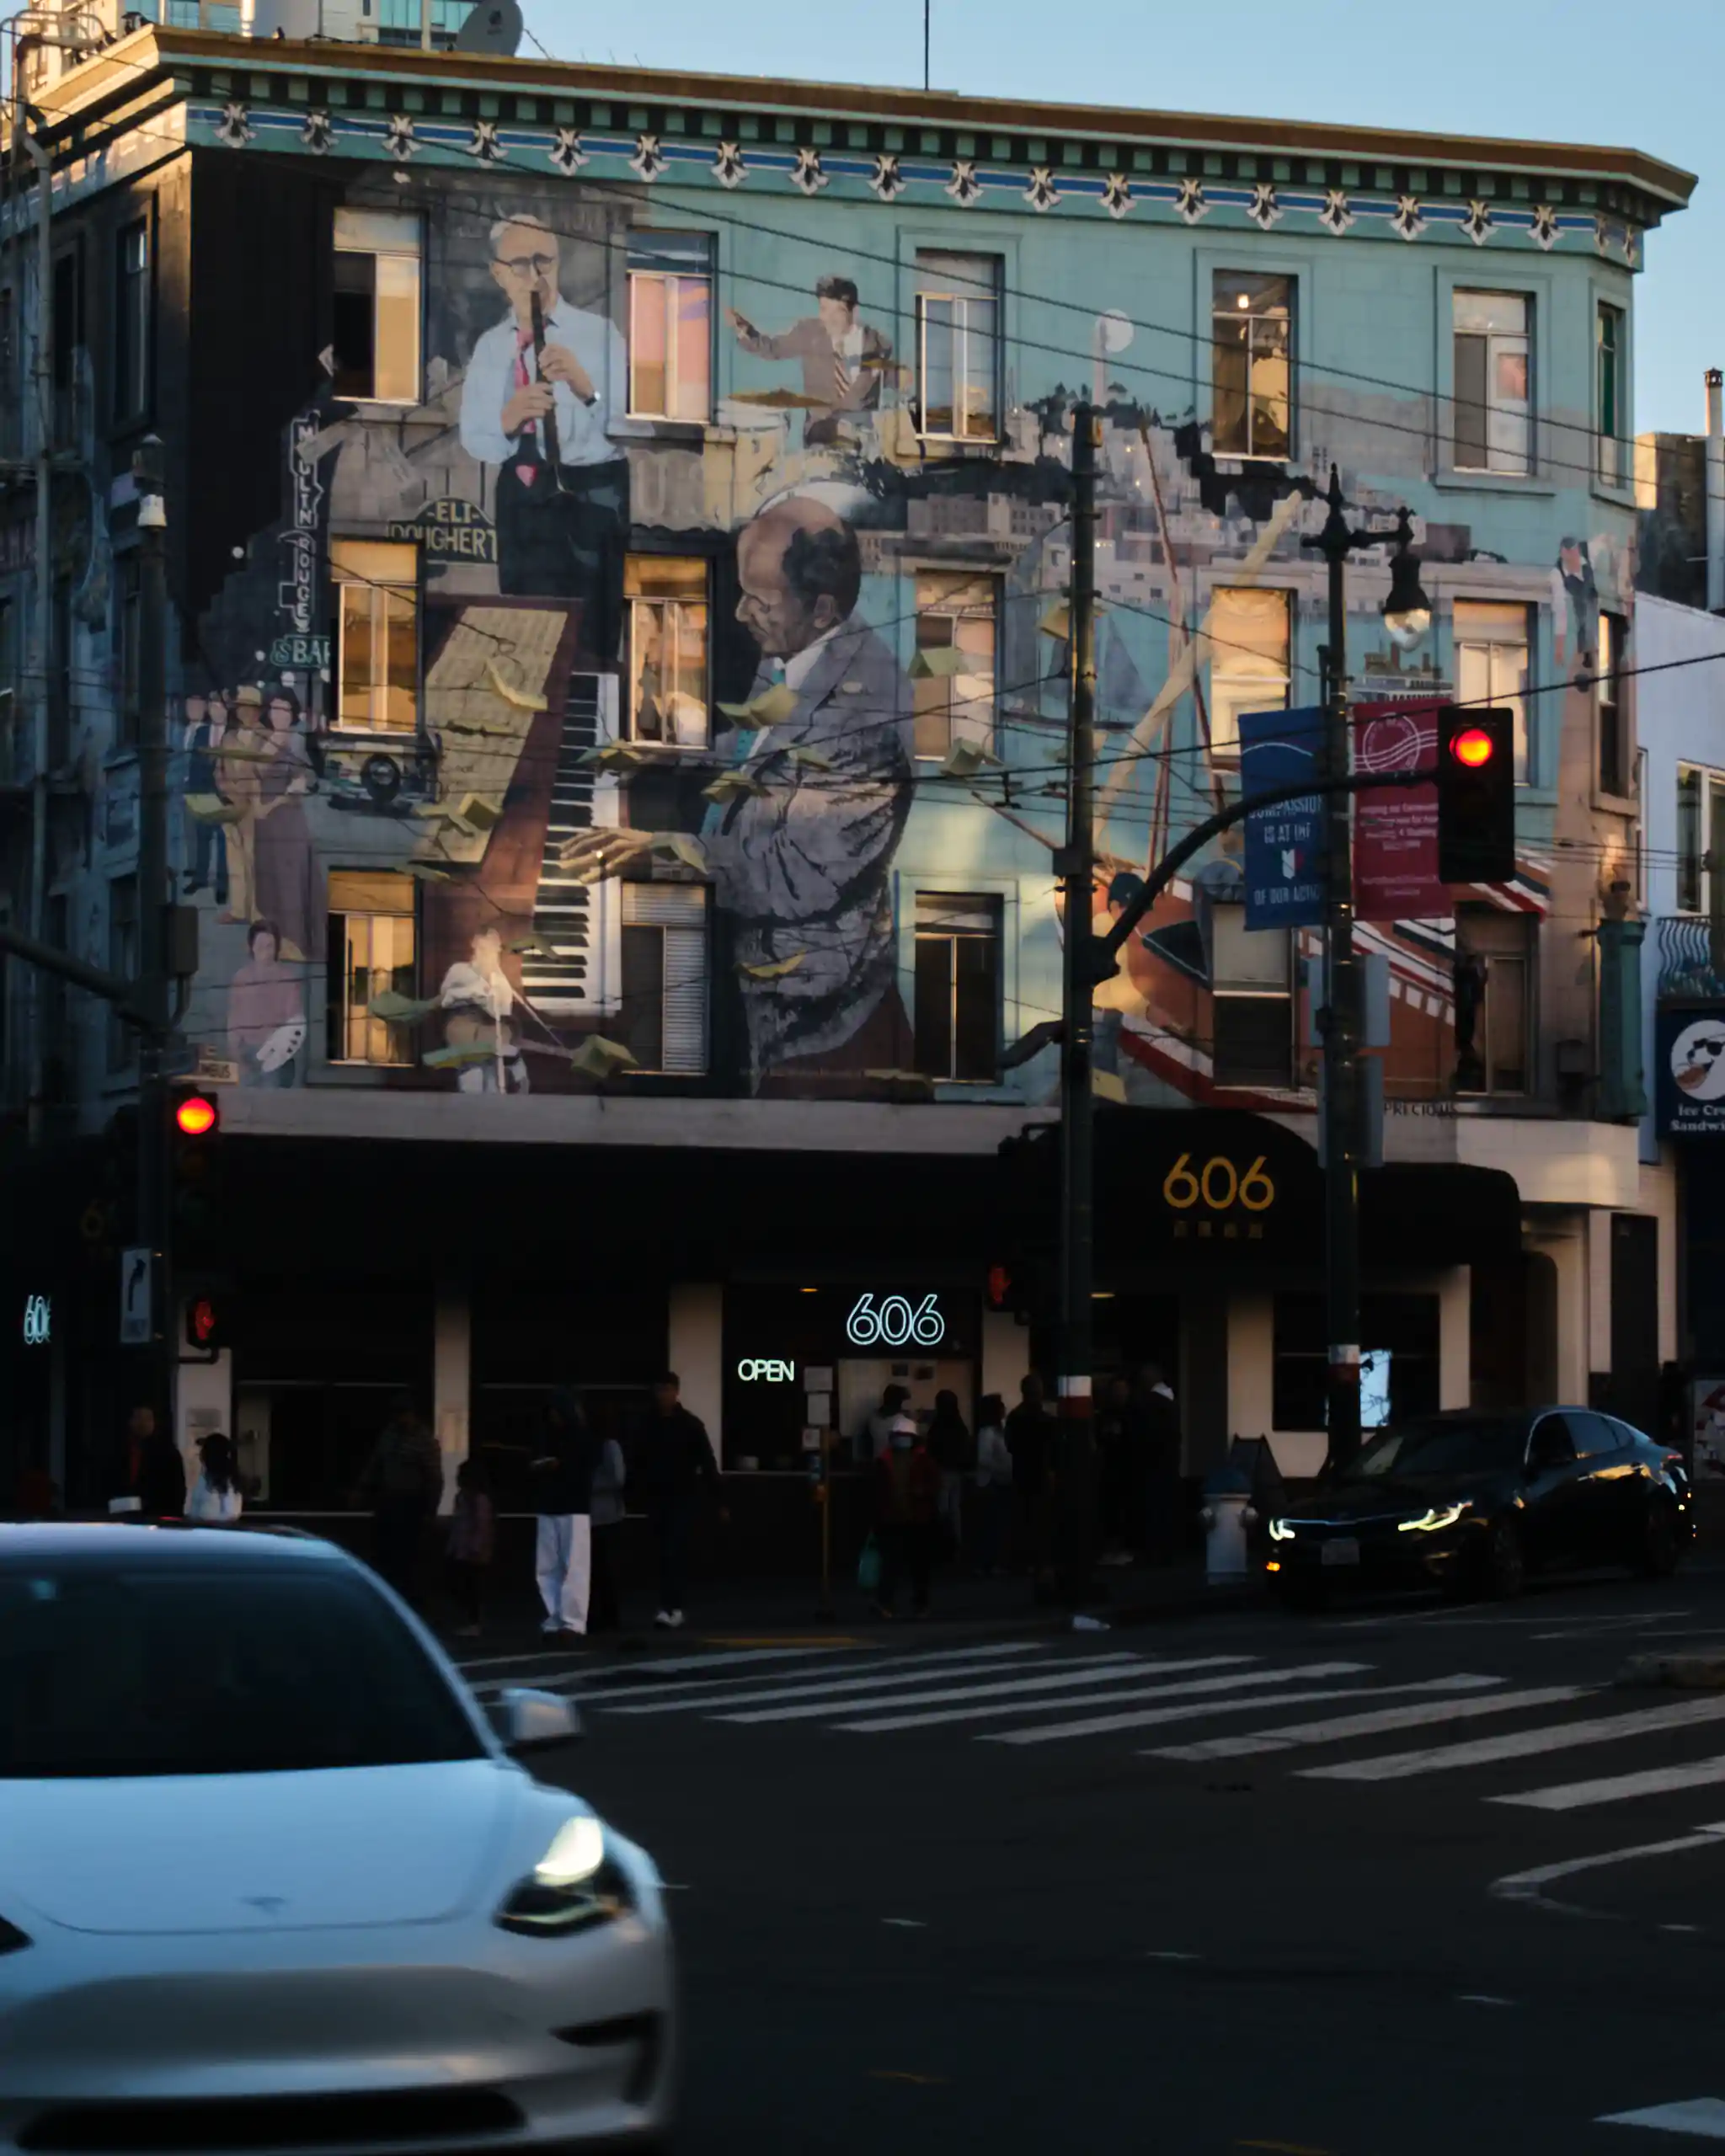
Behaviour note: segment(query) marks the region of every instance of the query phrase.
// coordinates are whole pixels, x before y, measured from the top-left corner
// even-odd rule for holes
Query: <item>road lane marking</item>
[[[830,1651],[826,1648],[798,1644],[729,1653],[706,1654],[665,1659],[648,1656],[627,1662],[606,1665],[590,1673],[595,1676],[609,1674],[614,1670],[667,1672],[806,1657]],[[459,1661],[457,1666],[465,1673],[494,1668],[544,1668],[547,1657],[560,1651],[548,1643],[543,1648],[526,1650],[519,1654]]]
[[[1517,2002],[1510,1999],[1497,1995],[1473,1993],[1456,1994],[1458,2003],[1466,2003],[1499,2008],[1514,2006]]]
[[[1493,1692],[1477,1698],[1442,1698],[1432,1702],[1368,1711],[1152,1750],[1142,1756],[1192,1761],[1239,1758],[1300,1747],[1320,1745],[1438,1722],[1556,1704],[1585,1695],[1589,1687],[1555,1686],[1515,1692]],[[1447,1693],[1477,1689],[1482,1693],[1504,1681],[1495,1676],[1457,1675],[1421,1682],[1370,1688],[1372,1698],[1391,1692]]]
[[[919,1726],[964,1718],[966,1709],[953,1709],[946,1703],[990,1700],[996,1704],[987,1711],[1015,1712],[1021,1702],[1033,1710],[1055,1707],[1059,1702],[1024,1696],[1049,1692],[1080,1694],[1080,1704],[1096,1704],[1097,1687],[1159,1678],[1165,1670],[1183,1668],[1205,1668],[1243,1658],[1216,1657],[1151,1668],[1136,1657],[1098,1657],[1081,1672],[1064,1671],[1024,1677],[1013,1673],[1006,1681],[960,1684],[941,1690],[905,1692],[883,1698],[834,1702],[830,1697],[788,1706],[776,1706],[723,1714],[713,1718],[742,1725],[817,1718],[853,1710],[871,1716],[880,1710],[910,1710],[905,1716],[877,1726]],[[1262,1681],[1258,1677],[1235,1675],[1110,1696],[1158,1697],[1208,1687]],[[921,1710],[938,1704],[944,1710],[929,1715]]]
[[[740,1704],[921,1681],[916,1673],[927,1668],[928,1682],[975,1668],[1002,1668],[1019,1655],[1044,1656],[1047,1647],[1039,1641],[966,1650],[962,1656],[911,1654],[868,1663],[849,1664],[814,1681],[798,1682],[810,1673],[799,1668],[741,1689],[721,1683],[718,1685],[682,1683],[664,1688],[632,1688],[614,1704],[606,1697],[592,1701],[611,1715],[636,1715],[676,1711],[709,1705]]]
[[[1699,1762],[1576,1782],[1516,1795],[1498,1796],[1487,1800],[1492,1803],[1551,1812],[1566,1812],[1598,1805],[1725,1783],[1725,1754]]]
[[[1674,2102],[1632,2111],[1602,2116],[1594,2122],[1628,2126],[1725,2140],[1725,2101],[1712,2097]]]
[[[1074,1737],[1152,1726],[1161,1722],[1217,1713],[1239,1712],[1354,1695],[1357,1687],[1310,1693],[1283,1694],[1261,1693],[1245,1700],[1210,1697],[1187,1700],[1178,1705],[1108,1716],[985,1736],[975,1741],[1023,1746],[1062,1741]],[[1351,1662],[1332,1662],[1304,1665],[1279,1671],[1254,1672],[1255,1681],[1263,1684],[1293,1684],[1310,1678],[1357,1675],[1368,1672],[1373,1665]]]
[[[1297,1770],[1303,1778],[1380,1781],[1540,1755],[1543,1753],[1685,1727],[1725,1718],[1725,1697],[1717,1697],[1509,1733],[1500,1737]]]
[[[903,1703],[909,1711],[878,1717],[876,1710],[900,1704],[887,1700],[862,1703],[857,1710],[866,1718],[836,1723],[835,1728],[851,1733],[881,1733],[1015,1714],[1023,1709],[1042,1714],[1193,1697],[1204,1699],[1277,1681],[1274,1673],[1256,1669],[1173,1684],[1152,1681],[1140,1689],[1101,1695],[1089,1678],[1072,1678],[1060,1696],[1022,1700],[1021,1694],[1031,1689],[1056,1689],[1052,1683],[988,1688],[1004,1695],[985,1705],[948,1707],[935,1712],[921,1712],[928,1700],[911,1698]],[[1123,1679],[1145,1676],[1159,1680],[1164,1672],[1131,1670],[1115,1673]],[[1326,1698],[1358,1696],[1353,1689],[1324,1693]],[[1217,1710],[1235,1710],[1236,1702],[1226,1699]],[[1286,1703],[1286,1694],[1272,1695],[1278,1709]]]
[[[1700,1827],[1685,1835],[1557,1862],[1498,1878],[1487,1889],[1493,1897],[1508,1900],[1546,1902],[1550,1907],[1569,1909],[1572,1913],[1592,1915],[1597,1913],[1551,1901],[1541,1889],[1562,1879],[1641,1859],[1719,1845],[1720,1838],[1725,1837],[1725,1822],[1717,1825]]]
[[[916,1929],[928,1928],[925,1920],[892,1917],[888,1917],[880,1919],[884,1925],[893,1928]]]

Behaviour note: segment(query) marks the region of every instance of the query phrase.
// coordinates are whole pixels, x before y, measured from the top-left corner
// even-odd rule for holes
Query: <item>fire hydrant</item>
[[[1248,1530],[1256,1524],[1257,1513],[1251,1502],[1252,1487],[1249,1478],[1238,1468],[1228,1466],[1216,1470],[1205,1482],[1201,1517],[1205,1530],[1206,1578],[1209,1584],[1242,1584],[1250,1576]]]

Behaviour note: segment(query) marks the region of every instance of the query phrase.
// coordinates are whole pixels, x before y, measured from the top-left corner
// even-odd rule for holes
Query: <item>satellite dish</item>
[[[460,51],[512,56],[517,51],[525,30],[519,0],[478,0],[455,38],[454,49]]]

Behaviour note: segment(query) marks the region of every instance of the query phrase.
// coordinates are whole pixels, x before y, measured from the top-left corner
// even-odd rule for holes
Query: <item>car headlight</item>
[[[1431,1532],[1448,1528],[1460,1520],[1470,1507],[1471,1500],[1462,1500],[1451,1504],[1430,1508],[1422,1516],[1398,1522],[1398,1532]]]
[[[1269,1536],[1274,1542],[1283,1542],[1295,1539],[1295,1529],[1287,1519],[1281,1518],[1272,1518],[1268,1525]]]
[[[590,1814],[580,1814],[566,1820],[531,1875],[516,1885],[494,1919],[502,1929],[525,1934],[563,1934],[613,1919],[634,1904],[627,1874],[608,1857],[601,1822]]]

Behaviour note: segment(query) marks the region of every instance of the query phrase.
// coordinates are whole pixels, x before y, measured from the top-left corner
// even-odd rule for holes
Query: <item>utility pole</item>
[[[154,1407],[161,1428],[172,1431],[174,1345],[166,1054],[171,1022],[168,949],[171,901],[167,845],[166,579],[164,483],[160,440],[152,434],[140,445],[134,457],[140,562],[138,632],[139,767],[140,779],[138,871],[139,974],[137,1001],[143,1020],[139,1041],[137,1234],[140,1246],[154,1253],[155,1301],[142,1398]]]
[[[1073,544],[1069,613],[1071,671],[1067,835],[1056,862],[1063,880],[1065,913],[1063,1022],[1060,1075],[1062,1208],[1060,1241],[1060,1317],[1058,1410],[1060,1418],[1087,1425],[1092,1413],[1092,998],[1097,969],[1092,926],[1093,876],[1092,792],[1096,676],[1094,563],[1097,450],[1101,423],[1092,406],[1081,403],[1073,413]]]

